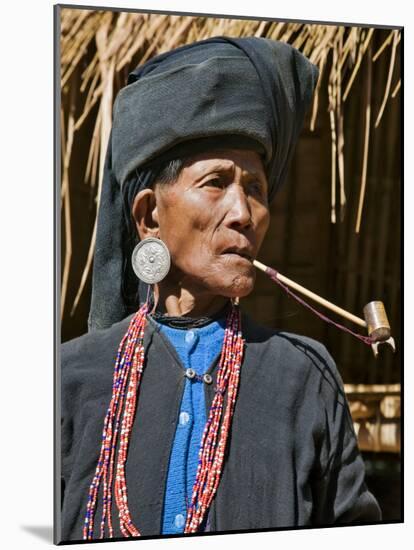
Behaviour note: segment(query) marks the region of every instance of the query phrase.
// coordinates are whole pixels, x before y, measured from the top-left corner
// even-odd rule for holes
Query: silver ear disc
[[[135,273],[138,278],[148,284],[154,284],[159,282],[165,278],[169,271],[171,263],[170,253],[164,242],[157,238],[149,237],[139,242],[132,252],[132,266]]]

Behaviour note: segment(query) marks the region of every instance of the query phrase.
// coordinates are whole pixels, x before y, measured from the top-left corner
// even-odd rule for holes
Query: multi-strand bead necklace
[[[129,511],[125,470],[130,435],[135,416],[138,393],[144,365],[144,332],[147,320],[148,306],[146,302],[133,317],[119,347],[114,369],[112,398],[105,417],[100,454],[94,476],[89,491],[83,534],[85,540],[93,540],[94,530],[94,519],[100,485],[103,481],[102,514],[100,526],[100,538],[104,538],[106,526],[109,533],[109,538],[113,538],[112,512],[112,489],[114,485],[115,499],[119,514],[120,529],[124,537],[140,536],[140,532],[133,522]],[[215,394],[204,430],[200,447],[197,473],[193,488],[191,502],[188,508],[184,533],[196,533],[202,522],[216,492],[220,480],[228,436],[237,395],[244,344],[241,333],[241,317],[238,305],[234,302],[227,318],[223,344],[217,376]],[[117,446],[118,453],[114,479],[114,465]],[[227,393],[227,400],[223,418],[224,398]]]

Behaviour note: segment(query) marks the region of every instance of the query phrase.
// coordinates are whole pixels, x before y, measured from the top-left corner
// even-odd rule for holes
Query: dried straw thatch
[[[64,225],[64,260],[62,283],[61,312],[68,306],[66,302],[68,280],[72,261],[72,223],[70,194],[72,153],[77,132],[86,125],[93,125],[90,130],[89,148],[83,180],[88,185],[97,205],[99,200],[105,152],[111,126],[112,106],[115,95],[125,83],[129,70],[153,56],[177,46],[213,36],[261,36],[288,42],[299,49],[319,67],[321,75],[315,95],[310,118],[310,129],[313,130],[319,113],[322,81],[327,83],[331,132],[331,221],[335,224],[337,210],[342,220],[346,201],[346,184],[344,170],[344,104],[352,92],[355,80],[363,60],[367,60],[365,105],[363,167],[360,185],[359,207],[355,231],[359,231],[365,192],[370,135],[372,129],[371,114],[371,83],[373,66],[380,56],[388,56],[389,62],[388,76],[383,93],[383,100],[378,112],[374,113],[374,128],[378,127],[388,102],[398,94],[401,82],[395,66],[401,37],[399,30],[389,30],[381,46],[373,52],[373,38],[378,31],[371,28],[318,25],[273,21],[141,13],[132,13],[61,8],[61,83],[62,87],[61,120],[62,186],[61,196]],[[77,295],[70,306],[71,312],[76,308],[91,270],[96,231],[96,219]],[[339,205],[336,194],[339,188]]]

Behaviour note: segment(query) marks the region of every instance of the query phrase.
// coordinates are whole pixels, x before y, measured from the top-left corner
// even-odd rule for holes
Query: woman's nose
[[[229,227],[245,228],[250,226],[252,222],[251,211],[247,196],[242,185],[234,183],[227,189],[227,196],[229,208],[225,221]]]

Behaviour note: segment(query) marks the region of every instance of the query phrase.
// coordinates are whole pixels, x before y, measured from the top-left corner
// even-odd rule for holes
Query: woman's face
[[[159,238],[165,242],[171,254],[172,268],[168,276],[168,283],[190,287],[193,291],[208,292],[228,297],[244,297],[252,291],[255,279],[255,268],[252,264],[252,259],[256,258],[269,224],[269,211],[267,201],[267,180],[259,153],[248,150],[222,150],[198,154],[185,164],[177,181],[171,184],[157,185],[156,195],[159,229]]]

